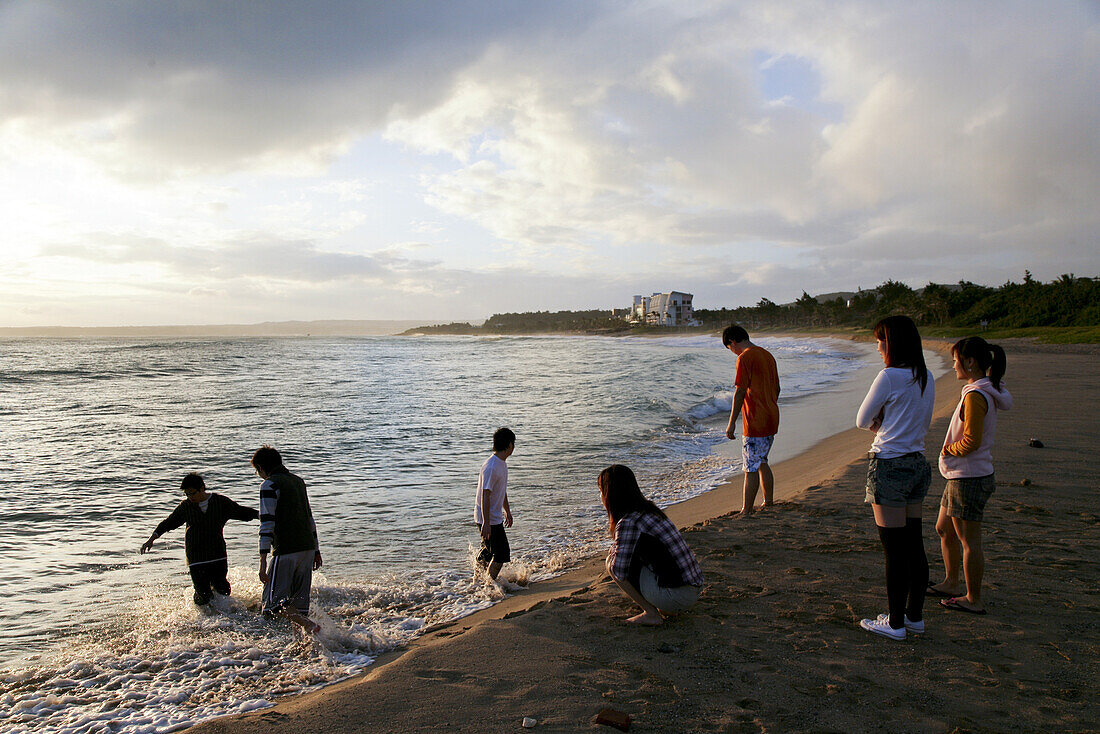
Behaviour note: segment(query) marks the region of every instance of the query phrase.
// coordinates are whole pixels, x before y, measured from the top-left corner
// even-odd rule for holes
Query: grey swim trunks
[[[307,550],[298,552],[273,556],[269,568],[269,579],[263,591],[262,604],[262,612],[267,616],[291,607],[304,615],[308,615],[310,603],[309,599],[315,550]]]

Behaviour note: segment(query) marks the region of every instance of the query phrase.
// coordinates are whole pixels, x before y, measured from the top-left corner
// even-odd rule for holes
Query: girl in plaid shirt
[[[653,626],[663,624],[664,615],[685,610],[697,602],[704,579],[694,555],[675,526],[657,506],[643,496],[633,472],[624,465],[612,465],[602,471],[598,478],[602,502],[608,514],[610,533],[614,541],[606,562],[607,571],[627,596],[641,607],[642,613],[628,619],[630,623]]]

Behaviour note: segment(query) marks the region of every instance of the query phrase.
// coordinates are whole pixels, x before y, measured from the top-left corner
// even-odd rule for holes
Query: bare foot
[[[934,596],[945,598],[966,597],[966,589],[954,589],[944,588],[944,583],[933,585],[928,587]]]
[[[657,626],[664,623],[664,619],[660,614],[654,615],[648,612],[644,612],[626,620],[628,623],[641,625],[644,626]]]
[[[753,514],[753,510],[751,508],[749,509],[742,508],[742,509],[735,513],[734,516],[736,518],[742,518],[749,517]]]
[[[986,614],[984,605],[979,605],[969,599],[965,594],[960,597],[942,600],[940,605],[947,608],[959,610],[976,614]]]
[[[307,633],[311,635],[317,635],[321,630],[321,626],[306,616],[294,611],[288,611],[286,614],[287,618],[302,628]]]

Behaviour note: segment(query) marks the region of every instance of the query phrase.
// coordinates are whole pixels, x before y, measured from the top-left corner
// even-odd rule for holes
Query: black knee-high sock
[[[903,628],[905,609],[910,587],[907,545],[907,531],[905,527],[891,528],[878,527],[880,538],[884,549],[890,626],[895,629]]]
[[[907,518],[906,530],[909,567],[909,579],[908,602],[906,613],[911,621],[917,622],[922,620],[923,608],[929,577],[929,566],[926,551],[923,543],[922,528],[922,522],[920,518]]]

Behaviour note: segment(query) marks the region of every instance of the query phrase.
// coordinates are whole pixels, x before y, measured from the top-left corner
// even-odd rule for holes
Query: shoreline
[[[1009,355],[1009,381],[1017,406],[999,429],[996,452],[998,488],[987,512],[987,618],[940,610],[933,599],[926,603],[927,634],[899,643],[868,635],[855,624],[884,605],[881,552],[869,512],[862,504],[863,454],[871,440],[854,427],[775,467],[778,482],[802,489],[772,510],[741,519],[712,511],[728,511],[740,488],[730,484],[670,508],[696,553],[707,577],[707,589],[696,607],[659,628],[640,629],[622,622],[632,606],[602,575],[601,559],[486,610],[435,629],[392,659],[380,658],[367,674],[281,701],[272,709],[202,722],[195,730],[231,734],[308,731],[335,734],[354,731],[512,731],[529,715],[546,731],[606,731],[591,719],[605,705],[630,713],[638,731],[1086,731],[1099,719],[1098,652],[1100,521],[1095,511],[1098,421],[1082,411],[1054,412],[1043,408],[1072,389],[1086,405],[1100,400],[1094,363],[1100,349],[1082,355],[1042,349]],[[959,390],[950,375],[937,381],[937,409],[928,440],[933,460]],[[934,580],[941,571],[932,525],[943,480],[934,475],[923,524]],[[1030,435],[1047,440],[1042,452],[1026,446]]]
[[[457,637],[490,623],[513,618],[539,609],[551,602],[567,598],[591,589],[605,576],[602,554],[587,559],[559,576],[536,582],[490,606],[462,617],[432,626],[411,642],[384,652],[363,672],[314,690],[275,700],[273,707],[255,713],[233,714],[199,722],[195,727],[260,717],[284,706],[307,706],[314,701],[324,701],[328,695],[377,680],[387,674],[388,666],[423,651],[432,651]],[[871,441],[869,433],[853,426],[803,445],[773,465],[777,480],[776,503],[794,501],[809,490],[834,478],[861,461]],[[704,524],[734,512],[742,503],[742,473],[738,472],[724,479],[713,489],[663,508],[667,515],[681,530]],[[933,420],[949,416],[957,401],[954,373],[949,370],[935,380],[937,393]],[[872,363],[859,368],[837,392],[845,395],[859,391],[860,399],[881,366]],[[856,335],[837,335],[761,332],[756,338],[826,339],[867,342]],[[950,342],[926,340],[925,352],[949,353]],[[830,409],[831,404],[811,406],[809,413]],[[853,425],[858,400],[845,422]],[[858,377],[871,374],[865,385],[855,383]],[[731,448],[740,444],[730,441]]]
[[[598,554],[582,560],[574,567],[552,578],[536,581],[490,606],[461,617],[430,626],[419,636],[404,645],[382,652],[366,670],[344,679],[325,684],[318,689],[275,700],[275,707],[286,700],[317,695],[347,683],[374,677],[387,665],[422,647],[431,646],[486,622],[509,618],[589,587],[604,574],[603,555]],[[738,472],[723,479],[712,489],[662,508],[680,529],[726,514],[741,505],[742,473]],[[787,452],[787,456],[774,464],[777,475],[788,471],[788,464],[797,476],[826,465],[834,472],[843,466],[837,459],[841,453],[834,449],[832,440],[842,436],[846,450],[854,443],[871,443],[867,432],[853,427],[809,441]],[[847,394],[856,389],[863,395],[881,366],[869,363],[845,379],[835,394]],[[757,338],[832,339],[840,341],[864,341],[847,337],[816,334],[761,333]],[[776,502],[789,500],[803,490],[789,489],[779,486],[776,490]],[[833,401],[809,406],[809,414],[831,409],[835,396]],[[740,441],[719,445],[736,448],[736,459],[740,459]],[[869,371],[870,375],[864,386],[854,381]],[[857,401],[845,423],[853,424]],[[247,714],[230,714],[209,721],[232,718]],[[945,345],[925,350],[943,352],[949,345]],[[680,334],[655,335],[651,338],[672,338]],[[947,409],[954,407],[953,399]]]

